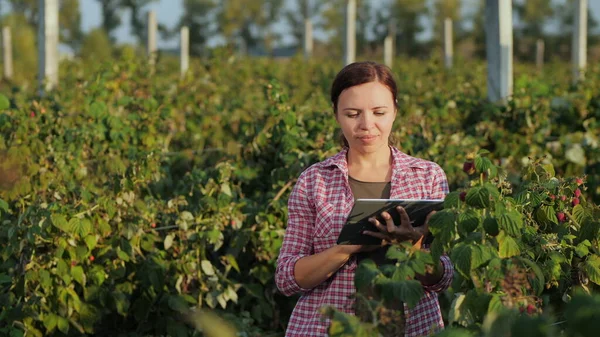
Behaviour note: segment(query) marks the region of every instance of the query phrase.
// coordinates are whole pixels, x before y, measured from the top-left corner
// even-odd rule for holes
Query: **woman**
[[[331,98],[336,119],[343,133],[344,149],[336,155],[313,165],[301,174],[290,196],[288,204],[288,224],[277,264],[276,283],[281,292],[288,296],[297,293],[303,294],[294,308],[285,336],[326,336],[329,322],[322,319],[318,309],[324,306],[333,306],[346,313],[353,313],[354,275],[360,253],[373,250],[372,246],[336,245],[337,238],[356,198],[428,199],[443,198],[448,192],[448,185],[444,171],[435,163],[408,156],[389,144],[389,138],[396,113],[396,84],[388,67],[371,62],[361,62],[348,65],[338,73],[332,85]],[[424,288],[425,294],[417,306],[406,312],[406,336],[426,335],[443,325],[437,294],[447,288],[452,281],[453,267],[447,256],[443,256],[434,272],[418,277]],[[387,240],[420,242],[425,232],[421,229],[412,227],[405,211],[399,208],[402,224],[394,224],[388,213],[383,213],[385,224],[372,220],[380,231],[364,233]]]

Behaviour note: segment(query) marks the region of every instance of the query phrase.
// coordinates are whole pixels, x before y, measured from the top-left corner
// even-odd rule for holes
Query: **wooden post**
[[[541,71],[543,67],[544,61],[544,54],[545,44],[543,40],[539,38],[536,42],[536,66],[539,72],[540,71]]]
[[[313,31],[312,20],[308,18],[304,20],[304,54],[305,60],[309,60],[311,58],[313,51]]]
[[[394,44],[396,33],[396,27],[395,20],[391,19],[389,23],[388,33],[384,40],[384,62],[387,67],[392,68],[393,64],[394,50]]]
[[[488,99],[492,102],[505,101],[513,93],[513,40],[512,17],[512,2],[504,0],[486,0],[485,14],[486,26],[486,50],[488,65],[488,75],[487,79]]]
[[[154,66],[156,62],[157,52],[157,25],[156,16],[154,11],[148,11],[147,36],[147,51],[149,59],[149,65]]]
[[[10,27],[6,26],[2,28],[3,46],[3,62],[4,78],[8,80],[12,79],[13,75],[12,49],[12,43],[11,32]]]
[[[355,61],[356,49],[356,0],[346,0],[345,17],[345,33],[344,56],[344,64],[347,65]]]
[[[39,0],[39,17],[38,42],[39,64],[38,74],[39,88],[40,95],[43,95],[45,91],[52,90],[58,83],[58,65],[59,55],[58,51],[59,35],[59,24],[58,17],[59,13],[58,6],[58,0]]]
[[[445,18],[444,23],[444,53],[445,67],[448,69],[452,68],[453,62],[453,24],[451,18]]]
[[[181,77],[184,77],[189,67],[189,28],[185,26],[181,27],[180,34],[180,73]]]
[[[573,74],[573,78],[574,82],[584,79],[587,59],[587,0],[575,0],[575,13],[574,22],[572,52]]]

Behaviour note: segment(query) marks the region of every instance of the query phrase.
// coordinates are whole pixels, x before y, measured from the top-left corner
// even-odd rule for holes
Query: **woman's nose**
[[[360,114],[360,124],[359,126],[363,129],[370,129],[373,125],[374,121],[372,113],[367,112]]]

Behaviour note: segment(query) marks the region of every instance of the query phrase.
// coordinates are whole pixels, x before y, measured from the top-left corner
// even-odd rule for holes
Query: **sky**
[[[147,8],[155,11],[158,22],[163,24],[170,28],[175,27],[183,13],[182,4],[184,0],[161,0],[151,4]],[[100,7],[97,0],[80,0],[80,4],[82,13],[82,29],[86,32],[101,25],[101,14]],[[124,11],[122,14],[123,23],[116,31],[115,35],[119,43],[135,43],[135,39],[131,33],[129,21],[129,13]],[[158,48],[172,48],[178,46],[178,38],[167,40],[159,39],[158,44]],[[600,0],[588,0],[590,10],[596,18],[600,18]],[[475,5],[480,0],[463,0],[463,8],[467,11]],[[278,23],[275,27],[276,30],[285,33],[291,32],[289,28],[285,23]],[[293,38],[287,34],[289,37],[283,40],[283,44],[293,42]],[[430,38],[431,31],[429,30],[424,32],[422,38]],[[215,44],[220,41],[217,39],[213,39],[211,44]],[[291,5],[290,0],[285,0],[287,7]],[[315,32],[315,37],[319,38],[322,34]],[[382,2],[382,0],[369,0],[375,2]]]

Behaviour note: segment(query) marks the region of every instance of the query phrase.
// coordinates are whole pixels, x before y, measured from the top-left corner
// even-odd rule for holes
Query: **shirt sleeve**
[[[296,262],[302,258],[313,254],[312,235],[316,211],[314,206],[307,194],[307,181],[306,170],[299,178],[290,195],[288,202],[288,216],[287,227],[280,252],[278,257],[275,275],[275,281],[278,288],[284,295],[289,296],[301,292],[305,292],[311,290],[300,287],[295,279],[294,272]]]
[[[433,174],[433,181],[431,193],[431,199],[444,199],[449,192],[449,186],[446,175],[442,168],[436,164]]]
[[[454,268],[450,259],[447,255],[442,255],[439,259],[444,270],[442,278],[438,283],[424,287],[425,291],[443,292],[449,287],[452,282],[454,273]],[[449,192],[449,186],[446,175],[442,168],[436,164],[436,168],[434,172],[431,198],[444,199]]]
[[[444,270],[442,277],[438,283],[431,285],[423,285],[424,291],[435,292],[441,292],[445,291],[449,287],[452,282],[454,273],[454,268],[450,259],[447,255],[442,255],[440,258],[441,265]]]

